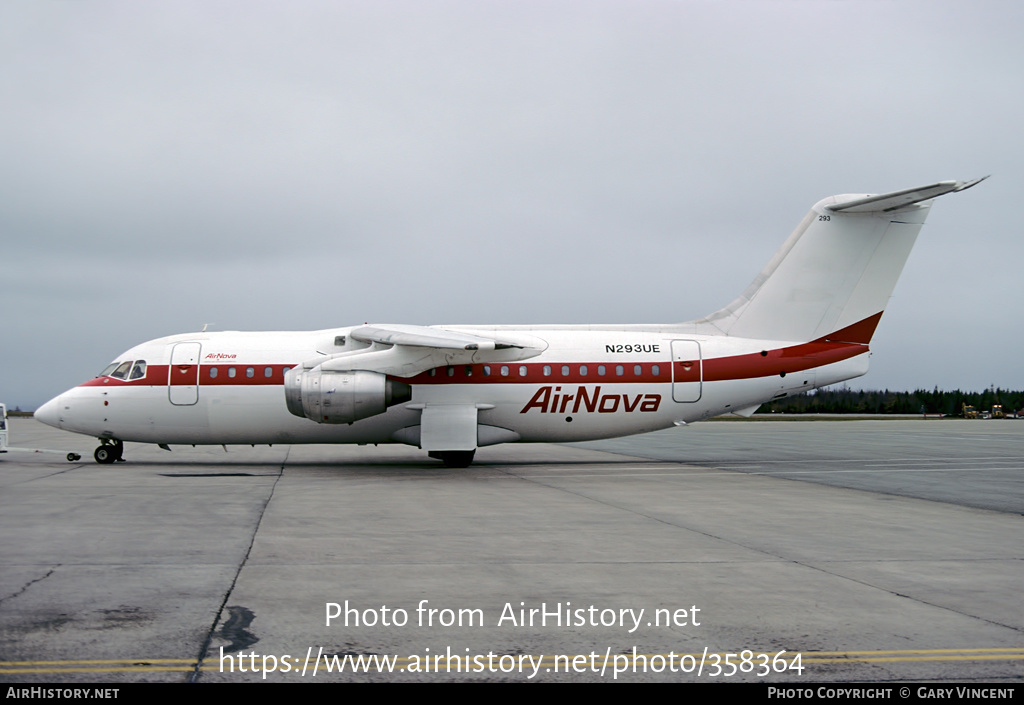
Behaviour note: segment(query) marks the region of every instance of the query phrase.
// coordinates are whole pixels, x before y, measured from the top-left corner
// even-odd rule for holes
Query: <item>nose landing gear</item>
[[[116,440],[100,439],[101,444],[94,452],[94,458],[97,463],[102,464],[111,464],[117,461],[123,461],[123,455],[124,445],[122,441]]]

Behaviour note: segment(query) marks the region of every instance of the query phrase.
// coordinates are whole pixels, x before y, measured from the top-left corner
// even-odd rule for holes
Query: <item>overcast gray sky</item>
[[[363,323],[629,323],[689,321],[727,304],[749,283],[816,200],[835,193],[878,192],[994,174],[976,189],[938,199],[875,337],[871,372],[853,384],[869,389],[1024,387],[1019,359],[1024,346],[1019,304],[1024,247],[1014,211],[1024,192],[1024,4],[1017,2],[378,2],[6,2],[0,5],[0,400],[29,409],[95,374],[127,348],[150,338],[201,329],[305,330]]]

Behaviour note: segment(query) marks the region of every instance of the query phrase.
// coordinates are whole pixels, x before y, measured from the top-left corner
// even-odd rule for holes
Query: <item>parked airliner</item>
[[[467,467],[478,447],[507,442],[561,442],[591,440],[653,431],[728,413],[749,416],[764,402],[861,376],[868,371],[869,343],[934,198],[974,186],[976,181],[950,181],[879,195],[838,195],[819,201],[746,290],[731,305],[688,323],[656,325],[432,326],[377,324],[307,332],[202,332],[159,338],[127,350],[97,376],[45,403],[34,416],[51,426],[99,438],[94,460],[107,464],[123,459],[124,441],[172,444],[402,443],[417,446],[451,467]]]

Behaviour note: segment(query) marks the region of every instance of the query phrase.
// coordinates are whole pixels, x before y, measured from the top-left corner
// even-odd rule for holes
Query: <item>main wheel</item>
[[[431,453],[431,457],[439,458],[444,463],[445,467],[452,468],[467,468],[472,462],[475,455],[475,450],[470,451],[443,451]]]
[[[113,448],[111,446],[101,445],[94,452],[94,458],[97,463],[102,464],[113,464],[117,458]]]

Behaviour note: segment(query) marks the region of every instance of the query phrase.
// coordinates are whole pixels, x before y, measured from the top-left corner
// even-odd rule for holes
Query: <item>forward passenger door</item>
[[[176,405],[195,405],[198,400],[199,366],[201,347],[200,342],[186,342],[175,344],[172,349],[170,366],[168,378],[168,391],[170,403]]]

